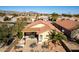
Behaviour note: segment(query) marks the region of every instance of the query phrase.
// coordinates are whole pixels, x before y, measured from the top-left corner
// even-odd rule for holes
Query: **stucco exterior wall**
[[[45,31],[47,32],[40,33],[38,37],[40,42],[44,42],[44,41],[48,40],[49,31]],[[40,36],[42,35],[42,40]]]

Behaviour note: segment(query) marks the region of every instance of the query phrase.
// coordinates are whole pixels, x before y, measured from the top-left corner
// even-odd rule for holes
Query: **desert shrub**
[[[33,43],[29,46],[32,48],[33,48],[37,46],[36,43]]]
[[[18,35],[19,40],[20,39],[23,37],[23,33],[22,32],[18,32],[17,37]]]

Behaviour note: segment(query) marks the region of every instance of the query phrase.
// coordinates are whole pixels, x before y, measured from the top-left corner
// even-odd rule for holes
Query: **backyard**
[[[61,45],[58,45],[58,44],[55,47],[54,44],[51,43],[49,43],[50,45],[47,45],[47,41],[46,44],[42,42],[37,42],[37,40],[34,39],[28,39],[26,41],[23,48],[15,48],[10,51],[15,52],[16,51],[16,52],[65,52],[65,49]],[[51,45],[51,46],[50,46]]]

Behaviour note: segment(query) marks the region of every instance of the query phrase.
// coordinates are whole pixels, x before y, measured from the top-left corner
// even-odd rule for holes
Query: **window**
[[[63,32],[64,32],[63,28],[62,31]]]
[[[42,41],[43,37],[43,35],[40,35],[40,41]]]
[[[42,37],[44,36],[40,35],[40,39],[44,38]]]
[[[45,39],[48,39],[49,37],[49,35],[46,35]]]
[[[49,35],[46,35],[46,37],[49,37]]]

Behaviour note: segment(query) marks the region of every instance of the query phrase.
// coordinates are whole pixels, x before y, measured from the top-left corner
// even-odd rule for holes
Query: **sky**
[[[49,13],[49,14],[53,13],[64,14],[62,13],[69,14],[79,14],[79,6],[0,6],[0,10],[14,11],[27,12],[31,11],[35,12],[44,13]]]

